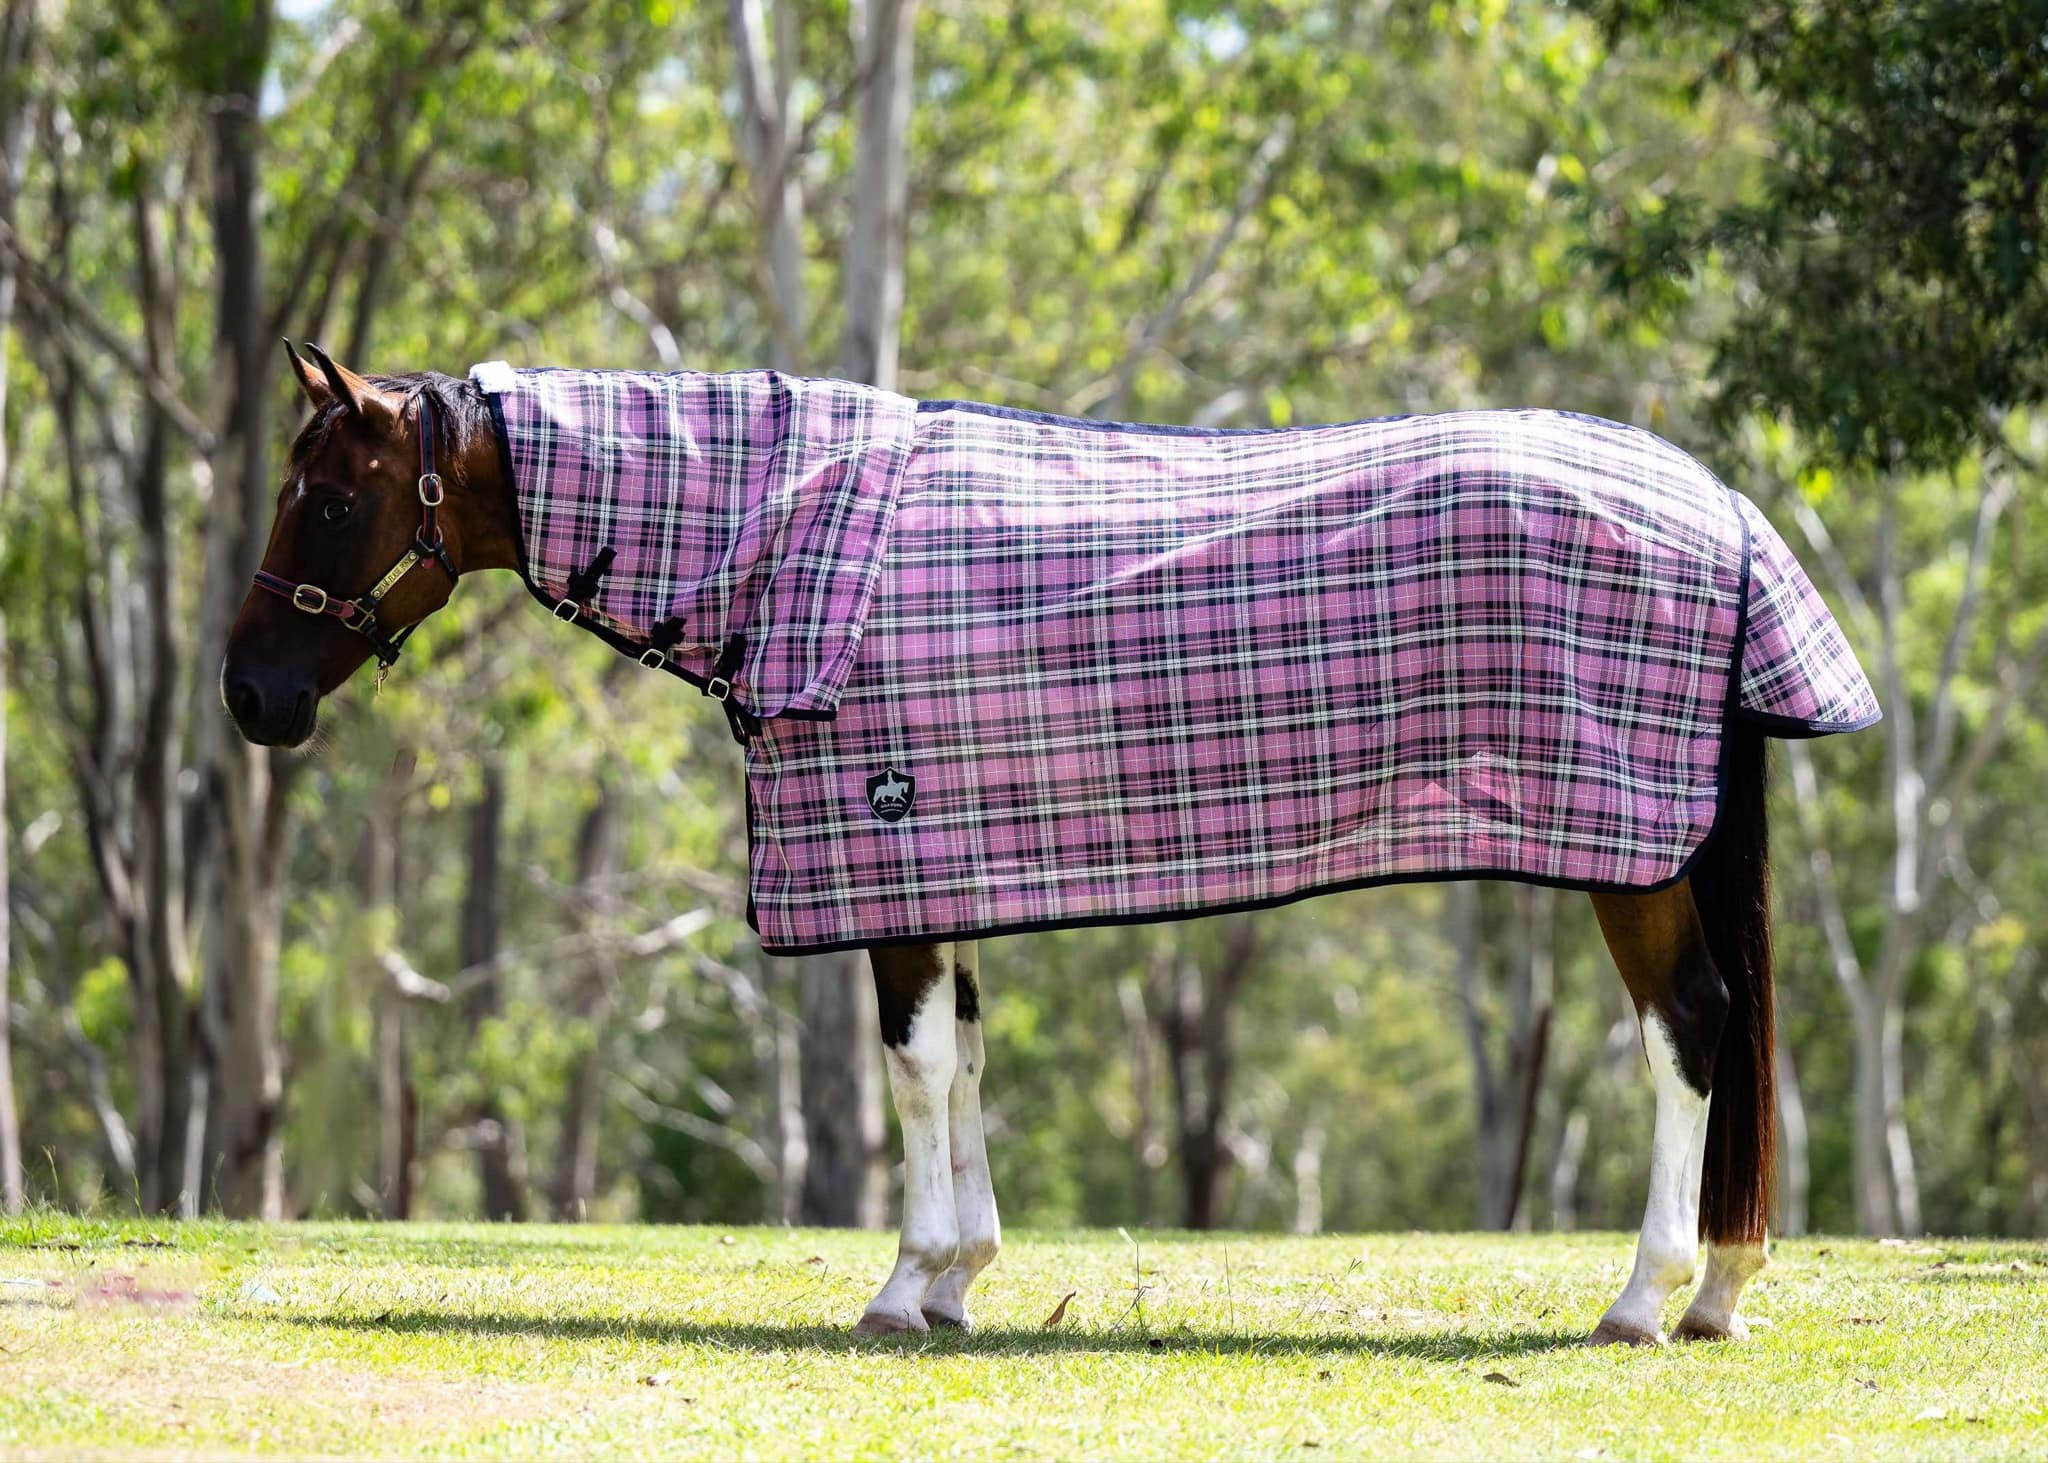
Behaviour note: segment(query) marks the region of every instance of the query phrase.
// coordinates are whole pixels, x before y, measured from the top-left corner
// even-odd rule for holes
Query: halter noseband
[[[313,584],[289,580],[259,568],[254,575],[254,585],[287,599],[295,609],[316,616],[332,616],[370,642],[380,666],[380,676],[397,661],[402,645],[416,627],[417,622],[387,637],[380,630],[376,611],[386,596],[415,566],[429,558],[438,563],[454,582],[457,575],[438,524],[437,511],[445,497],[444,484],[434,465],[433,419],[427,395],[417,396],[420,440],[418,490],[422,521],[413,543],[404,554],[369,590],[356,599],[342,599]]]

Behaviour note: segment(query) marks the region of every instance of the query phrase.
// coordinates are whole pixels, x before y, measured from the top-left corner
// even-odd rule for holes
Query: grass
[[[893,1258],[892,1236],[762,1229],[157,1225],[41,1215],[0,1223],[0,1457],[244,1455],[585,1456],[596,1450],[697,1457],[1329,1458],[1364,1455],[1618,1457],[1785,1456],[1841,1458],[2048,1455],[2048,1246],[1938,1241],[1895,1245],[1829,1239],[1781,1245],[1746,1308],[1756,1332],[1750,1343],[1629,1352],[1578,1346],[1624,1276],[1627,1236],[1139,1236],[1092,1232],[1016,1234],[978,1291],[980,1331],[925,1340],[861,1340],[847,1329]],[[1068,1291],[1075,1294],[1057,1328],[1042,1325]]]

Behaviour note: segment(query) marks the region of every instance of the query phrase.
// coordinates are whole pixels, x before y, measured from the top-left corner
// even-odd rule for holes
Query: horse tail
[[[1731,715],[1724,725],[1724,771],[1720,822],[1691,875],[1691,887],[1711,956],[1728,991],[1729,1008],[1713,1070],[1700,1206],[1701,1233],[1713,1244],[1748,1244],[1764,1240],[1773,1204],[1776,1162],[1774,995],[1764,735],[1742,719]]]

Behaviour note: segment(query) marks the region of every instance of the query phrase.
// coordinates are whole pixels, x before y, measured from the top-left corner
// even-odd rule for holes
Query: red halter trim
[[[444,482],[435,470],[433,418],[427,395],[422,391],[417,400],[420,445],[417,487],[422,520],[412,546],[366,593],[354,599],[343,599],[314,584],[294,581],[258,568],[253,578],[256,586],[287,599],[297,609],[307,614],[331,616],[370,641],[381,669],[386,670],[397,661],[402,645],[416,626],[408,625],[389,638],[380,631],[376,610],[391,590],[415,565],[432,558],[454,581],[457,575],[438,524],[437,510],[445,498]]]

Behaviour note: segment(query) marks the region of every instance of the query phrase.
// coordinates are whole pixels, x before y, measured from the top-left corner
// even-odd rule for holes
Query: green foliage
[[[1754,91],[1770,109],[1774,144],[1758,196],[1713,200],[1681,192],[1648,209],[1617,209],[1599,257],[1614,288],[1668,302],[1669,285],[1715,257],[1747,286],[1717,350],[1722,420],[1782,413],[1820,448],[1844,463],[1936,467],[1998,439],[2004,414],[2048,394],[2040,341],[2048,334],[2048,194],[2048,51],[2040,45],[2048,9],[2040,0],[1967,6],[1928,0],[1584,0],[1610,31],[1695,56],[1702,85],[1732,82]]]
[[[1971,516],[1987,472],[2015,472],[2038,499],[2040,343],[2039,135],[2038,16],[2030,5],[1626,3],[1570,8],[1495,0],[1368,6],[1313,0],[1023,0],[920,8],[902,389],[1064,411],[1228,425],[1286,425],[1481,404],[1561,406],[1643,423],[1705,452],[1791,531],[1800,504],[1820,515],[1866,600],[1876,544],[1892,533],[1902,708],[1929,707],[1966,590]],[[540,615],[516,585],[482,579],[423,629],[381,694],[363,677],[328,703],[323,741],[291,759],[280,981],[287,1188],[299,1212],[350,1216],[383,1206],[380,1065],[395,1032],[416,1114],[417,1215],[473,1214],[479,1106],[507,1118],[537,1213],[553,1180],[578,1064],[602,1059],[597,1214],[738,1224],[773,1212],[754,1156],[775,1122],[775,1033],[796,1006],[791,967],[763,959],[739,915],[747,853],[734,748],[715,711]],[[23,236],[76,216],[59,272],[123,340],[142,332],[136,218],[179,260],[165,374],[204,413],[221,408],[208,203],[211,103],[261,45],[265,271],[277,324],[377,371],[477,361],[657,366],[657,321],[683,364],[713,370],[761,364],[771,341],[758,216],[732,124],[732,46],[721,7],[658,4],[394,6],[338,0],[212,44],[245,5],[68,7],[52,15],[38,95],[53,100],[23,180]],[[104,1204],[112,1153],[66,1023],[75,1016],[125,1107],[131,1025],[116,916],[98,876],[72,749],[91,728],[63,674],[82,607],[133,601],[140,545],[108,463],[141,414],[132,376],[87,349],[76,444],[60,430],[64,361],[32,318],[10,340],[13,471],[0,597],[10,616],[7,838],[14,857],[16,1066],[30,1149],[58,1156],[46,1198]],[[1238,1006],[1221,1211],[1234,1224],[1282,1229],[1301,1219],[1296,1164],[1319,1142],[1327,1228],[1469,1225],[1478,1121],[1440,890],[1396,888],[1259,915],[1256,966]],[[2007,1233],[2041,1226],[2047,1021],[2035,951],[2048,927],[2035,819],[2048,745],[2037,696],[2018,705],[1934,900],[1935,949],[1912,967],[1910,1128],[1926,1139],[1928,1221]],[[1005,940],[987,947],[992,1156],[1006,1214],[1028,1224],[1158,1225],[1180,1212],[1171,1077],[1137,1050],[1166,971],[1217,969],[1225,935],[1210,923]],[[1639,1211],[1649,1106],[1627,1008],[1582,902],[1560,905],[1558,1000],[1523,1210],[1532,1223],[1630,1224]],[[1788,798],[1779,807],[1782,1010],[1807,1099],[1817,1224],[1850,1227],[1851,1061],[1807,847]],[[795,4],[806,314],[798,366],[833,370],[854,135],[846,5]],[[1867,961],[1885,949],[1891,830],[1882,733],[1814,748],[1851,945]],[[507,781],[496,1006],[394,994],[388,955],[433,981],[460,982],[469,819],[488,757]],[[1961,735],[1983,724],[2012,656],[2048,615],[2048,560],[2013,526],[1953,681]],[[211,503],[207,474],[182,447],[170,468],[178,587],[162,613],[185,625]],[[621,793],[622,873],[582,886],[580,838],[602,778]],[[572,953],[581,937],[614,947],[700,906],[717,917],[682,945],[608,963]],[[286,439],[303,409],[278,362],[273,438]],[[212,717],[206,646],[178,671]],[[1836,603],[1869,664],[1884,632]],[[67,496],[67,445],[87,459],[85,500]],[[368,852],[386,839],[390,888],[372,889]],[[1586,1151],[1561,1174],[1574,1121]]]

